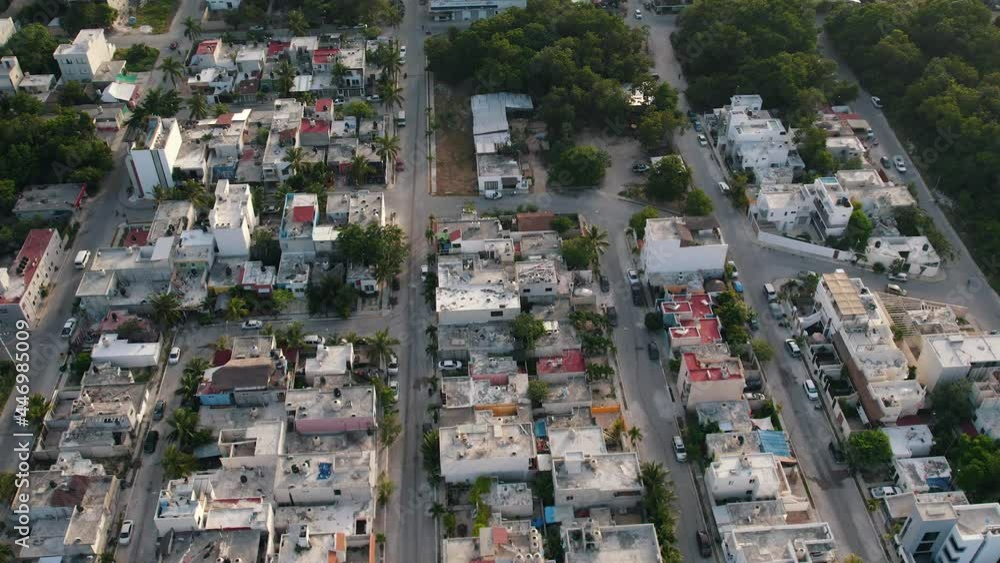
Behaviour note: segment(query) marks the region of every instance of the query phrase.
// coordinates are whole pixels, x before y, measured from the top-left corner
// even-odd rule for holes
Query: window
[[[953,550],[957,553],[961,553],[965,551],[966,547],[958,545],[954,535],[950,535],[948,538],[948,542]]]
[[[341,494],[341,490],[339,489],[334,489],[334,495],[336,496],[340,496]]]
[[[529,288],[525,288],[524,290],[523,288],[523,293],[530,293],[531,291],[531,289]]]
[[[503,311],[492,311],[490,314],[491,317],[502,317],[503,315]]]
[[[545,292],[552,292],[553,290],[553,289],[549,287],[550,288],[545,288]]]

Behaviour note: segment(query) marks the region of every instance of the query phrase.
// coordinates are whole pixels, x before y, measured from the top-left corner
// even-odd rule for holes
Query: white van
[[[316,346],[323,345],[325,341],[324,337],[314,334],[309,334],[311,335],[306,335],[303,339],[304,344],[311,346]]]
[[[76,255],[74,260],[74,264],[76,269],[85,269],[90,259],[91,255],[90,251],[86,250],[80,250]]]
[[[773,285],[769,283],[764,283],[764,292],[769,302],[775,301],[777,298],[777,294],[775,289]]]

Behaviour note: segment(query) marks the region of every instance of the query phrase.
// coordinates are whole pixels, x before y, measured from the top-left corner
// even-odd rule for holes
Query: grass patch
[[[2,362],[0,365],[0,408],[6,405],[6,403],[14,387],[16,375],[13,364],[9,362]]]
[[[118,50],[115,54],[115,60],[126,60],[126,71],[131,72],[147,72],[153,70],[160,53],[158,49],[140,43],[123,50]]]
[[[150,0],[147,4],[139,9],[136,16],[137,20],[137,26],[147,25],[152,27],[154,33],[163,33],[167,31],[173,18],[178,6],[178,0]]]

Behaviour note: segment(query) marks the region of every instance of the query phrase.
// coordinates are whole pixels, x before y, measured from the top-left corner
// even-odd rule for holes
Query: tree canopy
[[[846,455],[851,466],[857,469],[866,469],[873,470],[889,464],[894,459],[888,435],[878,429],[853,432],[848,439],[846,446]]]
[[[735,93],[759,93],[769,106],[798,115],[810,115],[819,103],[848,101],[856,96],[856,87],[836,79],[836,63],[819,55],[816,48],[815,10],[810,0],[777,0],[769,2],[731,2],[727,0],[703,0],[688,7],[679,16],[678,29],[672,36],[675,52],[688,78],[689,87],[686,94],[694,106],[706,108],[721,107]]]
[[[0,52],[5,56],[10,55],[17,56],[20,67],[25,73],[38,74],[59,74],[58,64],[52,55],[60,43],[48,30],[43,24],[33,23],[23,27],[12,36]]]
[[[645,189],[648,196],[652,199],[670,201],[675,201],[683,197],[686,193],[691,180],[691,173],[679,156],[672,155],[662,158],[651,167]]]
[[[552,185],[570,187],[587,187],[598,186],[603,180],[606,168],[611,164],[610,156],[604,151],[592,146],[583,145],[569,148],[563,151],[556,159],[549,172],[548,182]]]
[[[826,20],[826,31],[866,87],[881,98],[897,130],[916,146],[915,165],[939,182],[938,188],[951,197],[957,206],[951,215],[961,222],[955,226],[963,233],[974,255],[983,259],[1000,253],[1000,201],[994,195],[1000,180],[1000,160],[995,142],[1000,136],[1000,113],[995,109],[1000,85],[1000,29],[992,24],[990,10],[977,0],[926,0],[915,3],[892,0],[884,2],[837,6]]]
[[[430,68],[440,80],[456,83],[473,78],[482,92],[512,91],[529,93],[538,103],[552,140],[565,140],[580,127],[586,125],[624,130],[628,104],[622,84],[641,84],[649,78],[648,71],[651,61],[645,50],[647,31],[628,27],[617,15],[585,3],[574,3],[569,0],[537,0],[528,3],[525,9],[509,9],[490,18],[476,21],[465,30],[450,29],[448,33],[427,39],[426,48]]]
[[[384,283],[396,276],[400,271],[409,249],[405,235],[399,226],[371,224],[365,229],[353,223],[343,229],[338,238],[338,245],[342,248],[345,255],[351,262],[373,267],[375,276],[377,280]]]

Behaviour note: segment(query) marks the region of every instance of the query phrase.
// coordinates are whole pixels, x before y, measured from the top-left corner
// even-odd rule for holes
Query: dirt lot
[[[437,195],[474,195],[478,194],[475,149],[472,139],[472,121],[469,106],[469,96],[466,92],[454,91],[446,85],[436,83],[434,89],[436,155],[437,187]]]

